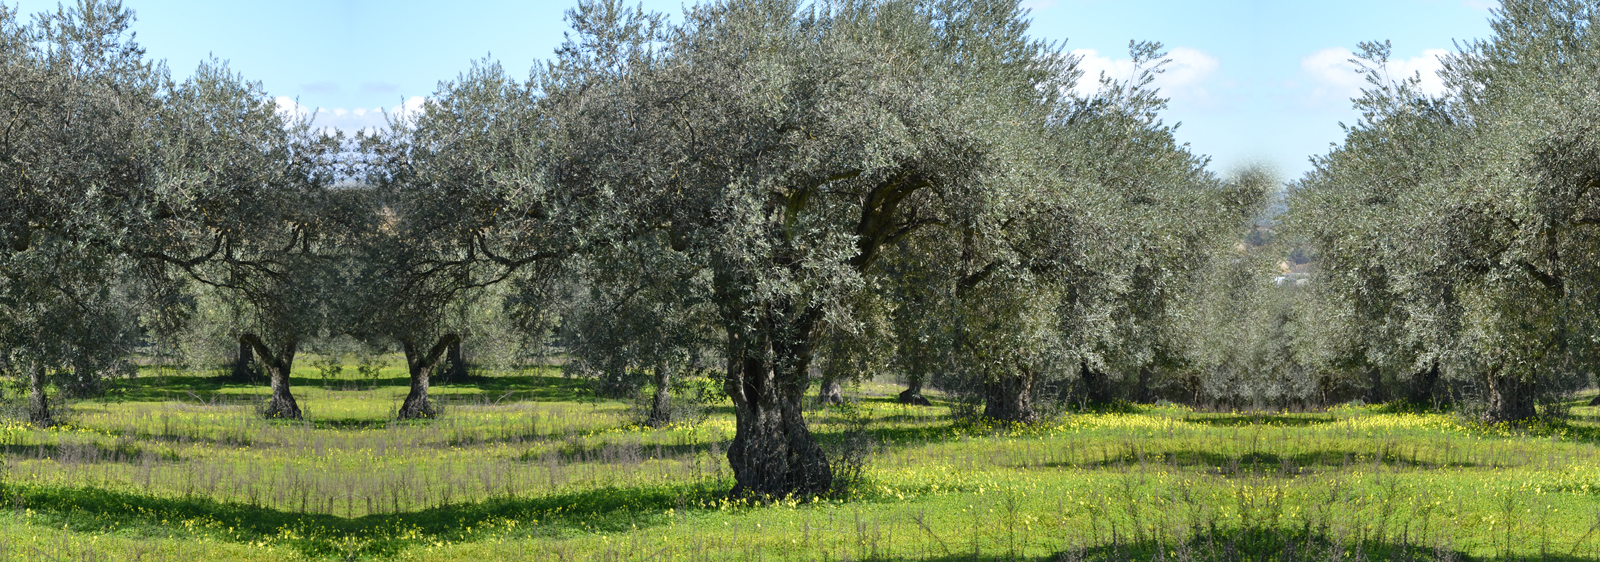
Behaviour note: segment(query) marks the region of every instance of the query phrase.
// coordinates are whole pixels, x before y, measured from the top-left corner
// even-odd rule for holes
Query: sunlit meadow
[[[5,476],[0,495],[0,558],[10,560],[889,560],[1553,559],[1600,560],[1600,414],[1578,406],[1570,423],[1526,428],[1467,426],[1448,413],[1403,413],[1362,406],[1299,414],[1203,413],[1172,406],[1064,415],[1034,427],[998,426],[954,421],[944,406],[918,407],[893,403],[894,385],[870,382],[853,389],[859,410],[817,409],[810,418],[824,444],[843,443],[862,413],[870,416],[871,461],[855,490],[837,497],[795,498],[759,505],[726,501],[732,482],[723,453],[734,432],[729,410],[713,405],[706,419],[655,429],[635,425],[626,402],[593,399],[584,383],[546,367],[434,388],[446,411],[438,420],[400,423],[389,420],[407,389],[398,371],[376,379],[322,378],[309,369],[293,380],[308,421],[275,423],[254,415],[266,390],[165,370],[117,381],[105,398],[72,404],[64,426],[44,430],[13,423],[0,430]]]

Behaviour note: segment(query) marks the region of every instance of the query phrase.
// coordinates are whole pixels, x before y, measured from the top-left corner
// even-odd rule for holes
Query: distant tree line
[[[927,405],[924,390],[939,389],[957,414],[1025,424],[1063,410],[1165,400],[1214,409],[1315,408],[1356,399],[1454,407],[1487,422],[1524,421],[1560,410],[1556,400],[1590,384],[1600,342],[1596,279],[1600,250],[1600,152],[1594,140],[1600,58],[1590,34],[1600,8],[1592,2],[1509,0],[1494,18],[1495,38],[1465,44],[1445,62],[1446,95],[1420,94],[1417,77],[1389,76],[1387,44],[1363,44],[1362,118],[1307,176],[1284,185],[1260,169],[1218,176],[1159,117],[1167,102],[1152,85],[1167,61],[1159,43],[1130,43],[1133,77],[1085,76],[1064,46],[1029,38],[1027,13],[1016,0],[724,1],[689,7],[677,21],[611,0],[582,0],[569,14],[568,40],[524,80],[482,60],[384,130],[350,135],[318,128],[215,60],[180,82],[133,41],[131,13],[114,0],[85,0],[28,22],[0,7],[0,369],[18,380],[31,421],[51,423],[49,391],[92,395],[103,378],[130,371],[137,346],[178,341],[235,361],[229,377],[264,376],[272,391],[264,416],[300,418],[289,377],[298,354],[402,353],[411,388],[396,417],[432,418],[431,376],[465,374],[465,349],[547,348],[608,396],[640,396],[650,425],[674,421],[673,388],[709,378],[734,405],[738,432],[727,453],[741,495],[824,494],[834,474],[806,424],[808,401],[837,401],[846,382],[889,376],[906,384],[901,402]]]

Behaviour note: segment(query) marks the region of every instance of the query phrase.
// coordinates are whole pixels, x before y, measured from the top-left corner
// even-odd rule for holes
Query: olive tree
[[[1040,135],[1045,161],[1029,179],[1036,188],[1020,194],[991,231],[929,232],[912,240],[908,260],[894,264],[906,300],[898,310],[902,364],[931,375],[946,389],[981,396],[984,418],[1025,423],[1037,418],[1036,399],[1075,397],[1098,406],[1118,398],[1115,383],[1150,384],[1152,370],[1185,361],[1186,335],[1177,313],[1215,251],[1222,249],[1256,209],[1270,182],[1260,173],[1252,170],[1224,182],[1205,170],[1205,161],[1177,143],[1158,115],[1166,103],[1150,85],[1166,60],[1157,43],[1132,43],[1130,51],[1141,71],[1129,83],[1102,78],[1101,87],[1094,95],[1063,97],[1053,105]]]
[[[824,4],[802,9],[795,1],[718,2],[687,9],[682,22],[667,28],[657,16],[621,10],[613,3],[584,3],[572,14],[577,33],[553,65],[542,86],[561,136],[550,144],[565,156],[546,177],[552,182],[599,186],[622,195],[607,216],[623,217],[611,235],[628,238],[650,230],[662,232],[672,249],[707,272],[726,358],[726,391],[736,405],[737,433],[727,455],[738,481],[736,495],[816,495],[830,489],[831,469],[803,419],[803,399],[823,325],[849,325],[854,301],[881,258],[896,251],[899,242],[937,224],[983,231],[1027,181],[1008,177],[1010,165],[1029,156],[1019,143],[1036,136],[1043,99],[1056,95],[1066,59],[1025,35],[1026,25],[1015,2],[885,2]]]
[[[1421,387],[1440,377],[1477,405],[1480,418],[1490,422],[1525,420],[1536,416],[1539,399],[1580,386],[1596,362],[1595,258],[1600,249],[1600,205],[1591,132],[1598,105],[1591,88],[1600,71],[1600,54],[1591,35],[1600,8],[1589,2],[1509,0],[1494,14],[1491,39],[1468,42],[1446,58],[1441,74],[1449,91],[1436,98],[1419,93],[1417,77],[1395,79],[1387,75],[1388,44],[1365,43],[1360,60],[1372,86],[1355,102],[1363,118],[1348,130],[1345,142],[1314,161],[1315,169],[1299,182],[1294,221],[1329,263],[1323,271],[1372,364],[1415,374]]]
[[[20,23],[14,10],[0,6],[0,182],[0,304],[0,332],[7,343],[8,367],[26,371],[30,398],[29,417],[37,423],[51,423],[45,392],[46,380],[57,373],[70,374],[62,379],[87,377],[129,353],[132,318],[121,285],[133,272],[124,250],[161,197],[156,185],[155,130],[150,124],[160,109],[167,80],[164,68],[148,61],[128,30],[132,14],[114,2],[86,1],[38,16],[33,24]]]
[[[357,174],[371,188],[370,225],[362,232],[363,290],[375,296],[357,316],[370,334],[394,340],[404,350],[413,387],[399,415],[403,418],[433,416],[427,397],[430,373],[449,352],[460,358],[460,345],[472,328],[459,320],[469,310],[498,305],[499,298],[485,299],[496,285],[509,282],[540,283],[561,273],[560,265],[576,253],[588,231],[599,227],[585,197],[554,188],[543,177],[549,120],[541,113],[535,83],[510,80],[498,64],[480,63],[453,81],[443,83],[415,115],[394,116],[388,132],[362,141],[364,157]],[[546,302],[529,302],[526,306],[541,308]]]
[[[217,63],[206,63],[190,79],[174,87],[161,114],[160,128],[166,136],[160,156],[162,187],[173,199],[147,218],[154,235],[139,240],[132,253],[139,259],[160,263],[171,272],[218,289],[242,311],[241,320],[246,328],[238,340],[252,349],[267,373],[272,396],[264,411],[265,416],[298,419],[301,413],[291,391],[289,378],[299,346],[325,328],[332,293],[339,290],[335,257],[346,234],[339,221],[341,200],[329,191],[336,170],[328,158],[338,147],[340,139],[311,131],[307,120],[282,111],[257,83],[249,82]]]

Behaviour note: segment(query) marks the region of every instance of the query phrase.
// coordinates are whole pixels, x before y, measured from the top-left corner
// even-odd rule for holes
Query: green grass
[[[767,505],[730,504],[724,497],[732,482],[723,454],[734,430],[725,406],[701,423],[654,429],[630,426],[627,403],[594,399],[580,382],[540,371],[494,376],[434,388],[447,410],[442,419],[400,423],[390,419],[407,389],[397,374],[324,380],[311,369],[296,369],[295,394],[309,416],[304,423],[256,419],[250,402],[265,396],[266,388],[168,373],[119,380],[107,397],[71,405],[65,426],[44,430],[13,423],[0,429],[5,477],[0,487],[0,559],[217,560],[616,560],[1321,559],[1337,556],[1509,559],[1600,560],[1600,462],[1596,408],[1578,406],[1570,424],[1524,428],[1463,426],[1447,414],[1395,412],[1372,406],[1301,414],[1216,414],[1171,407],[1076,415],[1026,428],[953,422],[944,406],[908,407],[893,402],[894,385],[868,383],[854,391],[874,420],[868,430],[878,443],[864,483],[848,498],[799,498]],[[846,425],[837,411],[813,411],[812,428],[824,443],[839,443]]]

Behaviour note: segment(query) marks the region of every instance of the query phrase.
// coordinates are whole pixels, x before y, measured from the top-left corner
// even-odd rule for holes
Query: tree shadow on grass
[[[269,391],[266,381],[243,383],[223,377],[200,375],[146,375],[108,380],[108,391],[95,401],[118,402],[160,402],[171,401],[236,404],[248,403]],[[493,376],[476,376],[436,386],[459,388],[477,388],[483,397],[456,398],[463,403],[486,400],[491,401],[591,402],[596,400],[587,380],[537,375],[497,375]],[[290,381],[291,388],[319,388],[328,387],[332,390],[349,390],[368,391],[383,388],[405,388],[409,386],[409,377],[387,377],[371,379],[342,378],[325,380],[314,376],[291,376]]]
[[[213,403],[247,403],[253,397],[248,394],[221,392],[225,389],[267,389],[264,383],[260,385],[240,383],[212,376],[156,375],[145,374],[137,377],[109,379],[107,391],[93,400],[118,403],[127,402],[158,402],[175,401]]]
[[[462,381],[450,383],[450,386],[476,387],[487,398],[508,401],[521,401],[528,400],[546,402],[589,402],[597,400],[587,379],[534,375],[495,375],[493,376],[474,376]]]
[[[1447,468],[1470,468],[1482,466],[1478,463],[1453,460],[1446,462],[1409,456],[1400,451],[1385,451],[1381,459],[1374,458],[1371,451],[1329,449],[1288,454],[1258,451],[1235,455],[1192,449],[1172,449],[1166,450],[1120,451],[1107,458],[1086,462],[1048,462],[1031,466],[1043,468],[1090,469],[1122,469],[1141,466],[1199,469],[1208,474],[1227,477],[1246,476],[1271,476],[1294,477],[1320,472],[1343,470],[1354,467],[1371,467],[1378,464],[1386,468],[1411,468],[1425,470],[1435,470]]]
[[[1334,416],[1325,414],[1191,414],[1181,419],[1190,423],[1220,427],[1245,427],[1258,425],[1282,427],[1307,427],[1337,422],[1338,418]]]
[[[24,507],[32,512],[31,522],[81,533],[115,533],[123,535],[215,540],[244,543],[263,541],[289,547],[311,557],[347,554],[350,540],[363,545],[358,555],[390,557],[409,547],[441,541],[472,542],[491,532],[500,537],[552,537],[594,532],[617,533],[667,524],[667,510],[710,508],[726,497],[726,482],[701,485],[685,484],[630,488],[602,488],[529,498],[500,498],[399,513],[346,518],[327,514],[293,512],[203,498],[172,498],[93,488],[0,484],[0,500],[20,511]],[[506,521],[519,521],[518,526],[507,526]]]

